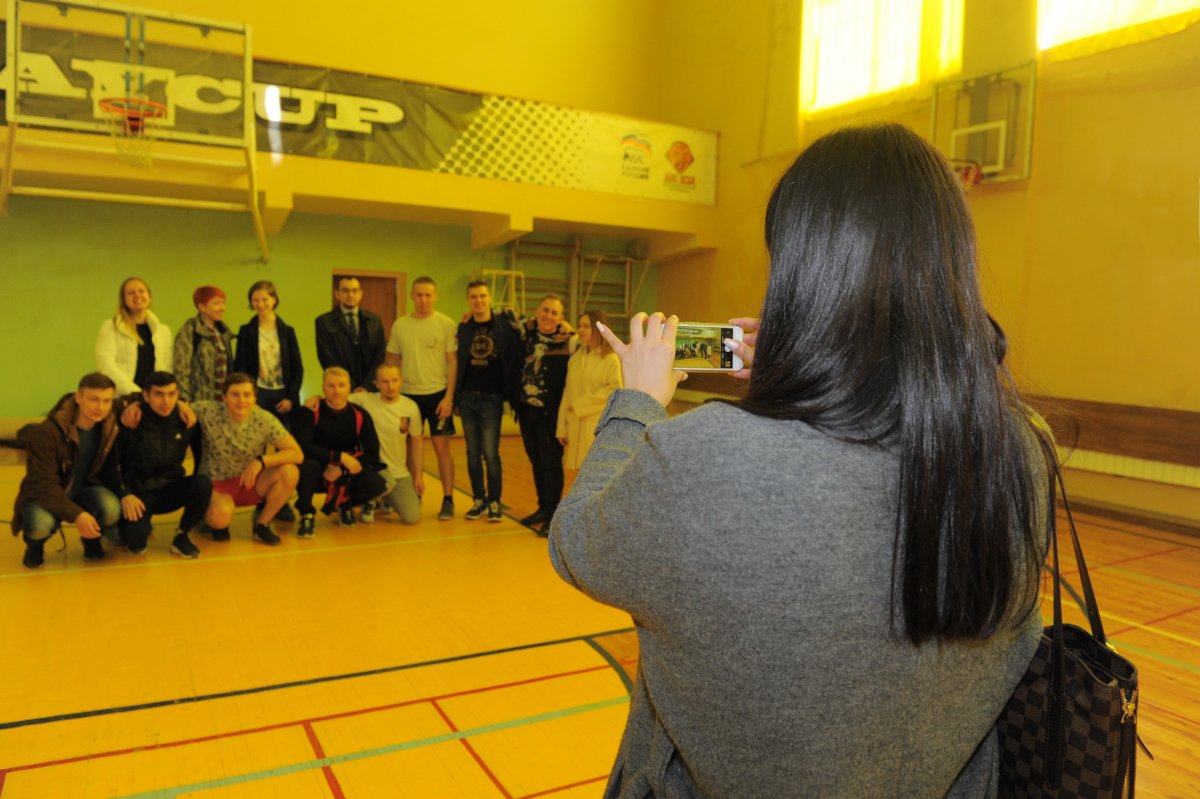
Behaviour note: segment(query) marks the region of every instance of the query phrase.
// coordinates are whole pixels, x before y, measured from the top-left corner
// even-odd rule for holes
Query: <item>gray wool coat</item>
[[[1030,661],[1042,630],[1038,611],[985,641],[916,647],[890,634],[889,613],[898,467],[894,456],[878,448],[837,441],[800,422],[763,419],[726,404],[710,404],[669,420],[661,404],[639,391],[619,390],[609,399],[592,448],[571,491],[557,509],[550,534],[550,556],[557,573],[588,596],[631,613],[639,636],[640,664],[627,722],[606,797],[994,797],[999,753],[993,724]]]

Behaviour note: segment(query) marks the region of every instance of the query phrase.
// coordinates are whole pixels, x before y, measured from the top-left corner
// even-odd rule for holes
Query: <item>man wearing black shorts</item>
[[[387,347],[387,362],[401,367],[404,394],[415,402],[420,410],[422,419],[428,420],[444,497],[437,519],[446,520],[453,518],[454,466],[449,446],[449,438],[455,431],[453,417],[453,400],[457,375],[457,325],[447,316],[434,310],[437,294],[435,281],[429,277],[419,277],[414,281],[411,295],[414,305],[413,313],[395,320]]]

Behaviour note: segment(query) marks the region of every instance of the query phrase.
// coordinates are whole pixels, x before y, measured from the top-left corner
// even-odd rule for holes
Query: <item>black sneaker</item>
[[[271,529],[268,525],[264,524],[255,523],[253,527],[252,536],[253,539],[269,546],[275,546],[280,544],[281,540]]]
[[[442,505],[437,517],[439,521],[450,520],[453,518],[454,508],[453,497],[445,496]]]
[[[493,523],[497,523],[502,521],[501,504],[497,501],[492,501],[487,503],[487,521]]]
[[[26,541],[26,549],[22,563],[25,568],[32,569],[40,568],[44,563],[44,541]]]
[[[92,539],[84,538],[82,540],[85,561],[96,561],[104,559],[105,555],[103,547],[99,538]]]
[[[376,504],[373,502],[366,502],[361,509],[359,519],[362,523],[373,523],[375,520],[375,514]]]
[[[228,527],[224,528],[214,528],[210,529],[211,537],[214,542],[226,542],[230,540],[230,533]]]
[[[475,499],[473,504],[470,509],[466,512],[464,518],[467,520],[476,520],[482,517],[487,509],[487,503],[482,499]]]
[[[546,521],[546,517],[543,511],[540,509],[531,514],[521,519],[520,522],[523,525],[531,528]]]
[[[194,559],[200,556],[200,551],[190,540],[187,533],[177,532],[172,541],[170,549],[171,552],[186,559]]]
[[[296,532],[296,536],[300,538],[310,538],[314,536],[315,520],[315,515],[310,513],[308,514],[301,514],[300,519],[299,526]]]
[[[347,527],[354,526],[357,520],[352,506],[346,505],[339,510],[339,521],[342,526]]]

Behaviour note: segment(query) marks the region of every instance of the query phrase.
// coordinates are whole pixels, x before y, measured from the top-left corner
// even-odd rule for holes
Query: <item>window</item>
[[[807,0],[803,5],[803,27],[801,51],[801,108],[806,112],[815,112],[914,86],[961,70],[963,0]]]
[[[1177,32],[1200,19],[1200,0],[1039,0],[1037,14],[1037,34],[1039,51],[1071,44],[1060,56],[1072,58]]]

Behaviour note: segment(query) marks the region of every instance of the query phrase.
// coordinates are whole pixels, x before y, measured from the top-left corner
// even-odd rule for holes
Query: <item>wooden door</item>
[[[397,317],[406,314],[404,297],[406,296],[406,276],[403,272],[391,274],[340,272],[333,276],[333,288],[336,289],[337,281],[342,277],[356,277],[359,281],[363,292],[363,296],[360,307],[379,315],[382,321],[385,337],[389,336],[392,325]]]

